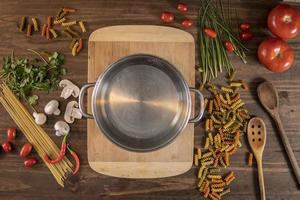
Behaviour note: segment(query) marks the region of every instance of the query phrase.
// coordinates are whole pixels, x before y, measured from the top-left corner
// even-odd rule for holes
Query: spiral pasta
[[[199,167],[198,176],[199,180],[198,185],[199,189],[203,194],[205,198],[209,197],[211,199],[219,199],[224,195],[230,192],[229,185],[235,178],[233,172],[230,172],[227,176],[223,177],[220,167],[227,168],[230,164],[231,157],[242,145],[240,139],[246,129],[248,120],[250,117],[249,112],[244,108],[244,104],[238,89],[243,87],[241,81],[234,81],[233,77],[228,86],[224,86],[218,87],[211,83],[207,84],[208,89],[211,93],[213,98],[205,101],[208,116],[205,122],[205,129],[207,133],[204,142],[204,150],[201,152],[202,156],[199,160]]]

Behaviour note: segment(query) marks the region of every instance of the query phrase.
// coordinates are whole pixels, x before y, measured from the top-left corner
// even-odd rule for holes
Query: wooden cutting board
[[[184,31],[166,26],[138,25],[122,25],[103,28],[97,30],[92,33],[89,39],[88,50],[88,82],[91,83],[96,81],[98,77],[106,68],[111,63],[127,55],[139,53],[143,53],[155,55],[163,58],[167,60],[179,69],[190,86],[194,86],[195,72],[195,46],[193,36]],[[194,124],[188,124],[182,133],[169,145],[153,152],[141,153],[131,152],[123,149],[117,146],[108,140],[97,126],[94,120],[88,120],[87,125],[87,133],[88,161],[92,169],[100,173],[116,177],[135,178],[157,178],[173,176],[181,174],[187,171],[191,168],[193,160],[194,128]],[[92,88],[88,92],[88,110],[91,114],[91,98]]]

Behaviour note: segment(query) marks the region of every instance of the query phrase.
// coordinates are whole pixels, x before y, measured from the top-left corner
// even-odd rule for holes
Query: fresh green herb
[[[36,104],[39,98],[37,95],[31,95],[33,96],[29,96],[28,99],[28,103],[33,106]]]
[[[224,67],[230,75],[234,72],[234,68],[230,61],[229,57],[226,51],[224,44],[225,41],[229,41],[233,44],[234,48],[233,53],[237,55],[246,64],[246,58],[245,51],[247,50],[245,46],[240,42],[237,35],[233,30],[230,23],[229,14],[226,18],[224,14],[224,9],[221,0],[201,0],[201,5],[200,7],[198,20],[199,58],[200,68],[197,70],[201,73],[202,81],[202,86],[208,82],[212,79],[217,77],[218,73],[222,72]],[[212,30],[216,33],[216,37],[212,38],[207,36],[206,30]]]
[[[35,90],[49,92],[54,90],[57,88],[62,76],[66,74],[66,70],[62,66],[64,63],[64,55],[56,52],[49,54],[44,58],[40,53],[30,50],[39,56],[39,58],[35,58],[31,60],[26,58],[15,58],[13,53],[9,56],[3,58],[3,64],[2,69],[0,73],[0,77],[1,81],[5,82],[16,95],[25,99],[30,105],[34,105],[37,103],[38,97],[37,95],[32,95],[32,91]]]

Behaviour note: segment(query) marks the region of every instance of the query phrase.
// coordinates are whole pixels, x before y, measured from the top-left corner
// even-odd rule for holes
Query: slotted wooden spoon
[[[255,117],[249,121],[247,131],[247,135],[249,143],[257,162],[258,172],[259,183],[260,191],[260,195],[262,200],[265,200],[265,192],[264,181],[262,165],[262,158],[264,149],[266,142],[266,127],[264,122],[261,118]]]

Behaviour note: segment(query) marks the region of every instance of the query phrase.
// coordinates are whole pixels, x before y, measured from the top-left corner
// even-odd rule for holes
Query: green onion
[[[224,69],[231,75],[235,71],[223,44],[226,40],[231,41],[235,48],[234,54],[240,58],[246,64],[246,57],[245,52],[248,49],[239,41],[237,34],[233,30],[230,24],[229,15],[229,6],[228,9],[228,14],[227,19],[224,15],[224,9],[221,0],[202,0],[201,3],[198,18],[199,57],[200,69],[198,70],[201,74],[202,80],[202,88],[208,82],[212,79],[216,78],[223,70]],[[213,29],[217,34],[217,38],[211,38],[207,37],[203,31],[207,27]]]

